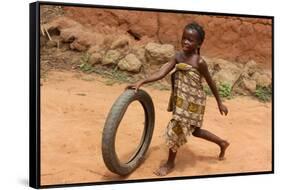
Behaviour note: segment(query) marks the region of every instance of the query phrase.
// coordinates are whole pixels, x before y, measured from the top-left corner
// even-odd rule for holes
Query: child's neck
[[[189,52],[182,51],[184,56],[187,58],[192,56],[196,54],[197,54],[196,50]]]

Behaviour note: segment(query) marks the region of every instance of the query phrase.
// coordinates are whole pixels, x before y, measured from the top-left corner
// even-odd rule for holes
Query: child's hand
[[[142,81],[138,81],[140,82],[137,82],[133,84],[129,84],[129,85],[125,87],[125,90],[129,89],[133,89],[131,88],[135,89],[135,92],[137,92],[137,91],[140,87],[142,85]]]
[[[226,115],[228,114],[228,110],[226,106],[221,103],[221,104],[218,105],[220,113],[221,113],[222,116],[224,112],[225,116]]]

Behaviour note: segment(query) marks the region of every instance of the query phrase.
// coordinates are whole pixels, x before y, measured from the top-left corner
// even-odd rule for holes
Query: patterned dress
[[[172,111],[172,118],[168,124],[165,135],[166,137],[166,143],[172,151],[176,152],[179,147],[187,142],[187,138],[194,131],[195,127],[201,127],[202,125],[205,108],[206,100],[206,95],[203,89],[202,82],[202,77],[198,70],[190,65],[183,63],[177,63],[173,72],[171,76],[172,86],[172,90],[168,107],[168,111]]]

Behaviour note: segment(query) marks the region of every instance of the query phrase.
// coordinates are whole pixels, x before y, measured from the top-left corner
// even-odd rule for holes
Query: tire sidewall
[[[102,144],[102,149],[103,157],[105,164],[109,170],[120,175],[127,175],[135,170],[143,161],[146,153],[149,147],[153,134],[155,119],[154,106],[151,98],[145,91],[141,90],[134,92],[134,90],[127,90],[122,93],[113,105],[110,111],[106,120],[103,133]],[[135,101],[139,101],[143,108],[145,115],[144,133],[144,137],[140,143],[141,145],[139,150],[135,157],[127,163],[122,163],[120,162],[116,153],[115,146],[116,134],[118,130],[119,125],[126,111],[130,104]]]

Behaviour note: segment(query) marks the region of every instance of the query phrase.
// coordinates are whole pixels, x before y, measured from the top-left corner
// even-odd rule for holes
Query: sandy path
[[[41,181],[42,185],[54,184],[73,183],[93,182],[123,179],[107,170],[101,156],[101,135],[105,119],[112,104],[122,92],[125,86],[116,84],[112,86],[106,86],[98,75],[87,75],[68,72],[50,72],[46,81],[41,88]],[[188,144],[182,147],[177,156],[175,170],[168,177],[245,172],[262,171],[271,171],[271,138],[272,134],[271,125],[271,103],[262,103],[247,97],[241,97],[225,101],[230,112],[227,117],[221,116],[218,111],[214,97],[208,98],[203,127],[228,140],[231,144],[226,155],[227,159],[223,161],[217,161],[219,150],[216,145],[194,137],[190,138]],[[150,88],[144,88],[152,96],[156,111],[156,120],[154,134],[145,162],[134,172],[124,180],[133,179],[156,178],[153,172],[167,156],[167,149],[162,136],[165,128],[170,118],[170,113],[166,111],[170,91],[161,91]],[[121,147],[120,156],[124,157],[137,144],[142,128],[143,113],[140,104],[136,103],[130,106],[119,133],[120,137],[116,147]]]

